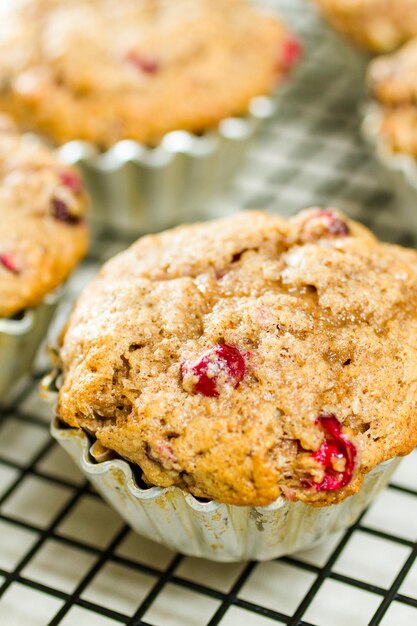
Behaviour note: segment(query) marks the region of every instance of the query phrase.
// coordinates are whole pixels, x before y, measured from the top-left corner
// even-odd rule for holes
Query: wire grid
[[[353,527],[328,539],[320,548],[266,563],[214,564],[178,555],[133,534],[93,491],[48,435],[49,409],[38,400],[37,387],[45,361],[39,360],[37,373],[23,385],[8,406],[0,407],[0,624],[7,626],[110,626],[114,624],[168,626],[266,626],[273,623],[303,626],[409,626],[417,624],[417,451],[409,456],[395,475],[393,483]],[[270,0],[269,6],[280,11],[302,37],[307,57],[282,99],[279,116],[263,130],[243,172],[211,209],[216,215],[248,206],[289,213],[313,204],[336,205],[371,226],[381,237],[407,245],[412,241],[395,208],[395,200],[358,134],[357,104],[361,97],[364,62],[320,22],[312,7],[299,0]],[[97,269],[101,262],[124,246],[123,242],[108,239],[97,249],[70,282],[70,301]]]

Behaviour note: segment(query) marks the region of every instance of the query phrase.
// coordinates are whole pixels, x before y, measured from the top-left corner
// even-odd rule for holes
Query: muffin
[[[242,0],[178,0],[174,3],[161,0],[27,0],[11,9],[1,34],[0,45],[1,56],[0,71],[3,87],[0,105],[11,111],[24,127],[46,134],[57,146],[75,139],[84,139],[104,149],[123,139],[132,139],[147,145],[157,145],[166,133],[180,129],[198,133],[217,125],[222,119],[245,113],[252,98],[271,92],[286,73],[298,52],[298,47],[281,22],[252,8]],[[91,33],[99,33],[98,37],[91,37]]]
[[[409,232],[417,235],[417,115],[415,78],[417,70],[417,38],[414,38],[397,51],[388,55],[384,55],[372,61],[369,66],[367,79],[368,89],[368,99],[363,108],[363,117],[362,130],[364,137],[374,151],[384,177],[383,185],[389,180],[397,196],[396,206],[402,213],[398,218],[407,224]]]
[[[246,212],[227,219],[183,227],[144,238],[106,264],[81,297],[63,334],[60,354],[62,374],[57,413],[62,423],[85,432],[103,448],[126,460],[147,485],[170,488],[201,498],[239,507],[263,507],[279,502],[304,503],[311,519],[313,507],[331,507],[360,492],[365,477],[382,463],[409,453],[417,443],[417,428],[415,376],[417,337],[417,252],[378,242],[366,228],[333,210],[311,209],[289,220],[257,212]]]
[[[0,379],[0,398],[18,370],[30,367],[30,355],[36,351],[52,311],[50,296],[65,280],[77,263],[84,256],[87,246],[87,231],[84,219],[86,208],[86,199],[79,174],[61,163],[51,151],[33,138],[21,135],[10,119],[5,116],[0,116],[0,252],[0,360],[2,364]]]
[[[93,200],[93,215],[98,223],[129,234],[155,230],[192,217],[230,178],[240,165],[242,154],[259,123],[273,114],[274,106],[269,98],[286,76],[300,55],[300,46],[280,20],[252,7],[242,0],[33,0],[14,3],[4,17],[0,37],[0,107],[14,115],[22,127],[45,135],[54,145],[63,146],[62,155],[68,163],[78,163],[84,167],[85,180]]]
[[[368,85],[371,96],[377,104],[380,117],[380,132],[382,140],[387,144],[392,151],[409,155],[417,159],[417,37],[409,42],[398,51],[389,55],[385,55],[376,59],[370,64],[368,74]]]
[[[379,53],[388,52],[397,48],[406,41],[417,34],[417,0],[314,0],[327,20],[338,30],[364,49]]]

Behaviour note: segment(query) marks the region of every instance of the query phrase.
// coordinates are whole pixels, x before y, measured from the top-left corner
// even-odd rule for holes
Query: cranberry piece
[[[339,218],[333,215],[331,219],[329,219],[328,227],[327,227],[329,234],[336,236],[348,236],[350,232],[347,224]]]
[[[75,171],[68,170],[60,172],[60,177],[61,183],[76,195],[78,195],[82,192],[83,188],[82,182],[78,174]]]
[[[291,69],[300,59],[302,55],[302,47],[299,41],[294,37],[292,37],[284,41],[280,48],[279,55],[279,69],[283,68],[287,70]]]
[[[16,265],[12,255],[10,253],[6,253],[4,254],[0,254],[0,264],[7,270],[15,274],[19,274],[20,272]]]
[[[79,224],[81,220],[78,216],[71,215],[68,208],[67,204],[62,200],[55,197],[52,199],[53,217],[57,220],[68,224],[75,225]]]
[[[325,439],[318,450],[312,454],[313,458],[321,465],[325,468],[325,475],[321,483],[309,482],[308,487],[313,488],[317,491],[330,491],[339,489],[347,485],[352,479],[357,451],[353,443],[346,438],[343,434],[341,424],[333,414],[322,415],[317,418],[316,423],[320,425],[325,434]]]
[[[139,53],[139,52],[133,50],[126,53],[125,60],[137,69],[146,74],[152,75],[157,73],[159,71],[160,65],[158,61],[154,58],[149,57]]]
[[[170,445],[162,442],[158,442],[160,443],[156,444],[154,449],[158,456],[162,457],[166,462],[173,463],[177,460],[173,449]]]
[[[206,352],[196,363],[184,363],[181,368],[183,379],[186,385],[188,391],[191,387],[194,392],[209,397],[217,397],[222,386],[229,385],[237,389],[244,376],[246,368],[244,358],[237,348],[226,344],[219,344]],[[187,384],[189,380],[191,384]]]
[[[344,237],[350,235],[350,230],[347,223],[336,215],[333,211],[326,209],[319,209],[315,211],[312,211],[306,220],[306,224],[307,230],[313,230],[316,226],[318,229],[321,225],[328,234],[337,237]]]

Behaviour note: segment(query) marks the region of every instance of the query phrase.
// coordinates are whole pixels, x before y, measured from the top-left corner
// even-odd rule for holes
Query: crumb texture
[[[379,105],[380,119],[380,131],[383,139],[392,151],[408,154],[417,158],[417,36],[406,44],[397,52],[379,57],[370,63],[368,74],[368,83],[371,94]]]
[[[0,106],[13,113],[21,124],[41,132],[59,144],[78,139],[90,141],[104,149],[123,139],[133,139],[151,145],[158,143],[166,132],[182,129],[200,133],[227,117],[246,113],[252,97],[271,93],[298,59],[301,48],[279,20],[250,6],[245,0],[104,0],[19,0],[5,13],[0,34],[0,67],[1,89]]]
[[[162,486],[176,485],[195,495],[238,505],[266,505],[281,496],[322,506],[340,501],[360,488],[363,476],[381,461],[410,452],[417,442],[416,381],[417,345],[417,253],[377,241],[368,230],[333,210],[310,209],[289,220],[257,212],[245,212],[228,219],[182,227],[156,235],[147,236],[107,263],[82,295],[72,315],[62,341],[63,384],[60,391],[58,415],[71,426],[84,428],[103,445],[140,467],[147,483]]]
[[[324,15],[334,27],[365,49],[376,52],[388,52],[397,48],[406,41],[417,34],[417,0],[314,0]]]
[[[0,317],[10,317],[29,307],[38,305],[45,296],[61,284],[85,253],[87,246],[87,231],[84,219],[86,208],[86,199],[78,173],[59,162],[54,153],[33,138],[20,135],[13,123],[7,116],[0,116]]]

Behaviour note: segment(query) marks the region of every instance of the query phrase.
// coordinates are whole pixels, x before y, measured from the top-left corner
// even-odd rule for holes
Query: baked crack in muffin
[[[9,118],[0,115],[0,318],[11,317],[26,309],[40,304],[45,296],[51,292],[63,282],[86,252],[88,235],[85,222],[86,200],[81,181],[76,171],[63,165],[51,151],[33,138],[21,135]]]
[[[150,145],[157,144],[166,133],[177,129],[199,133],[217,125],[223,118],[247,113],[250,101],[257,96],[271,93],[282,80],[300,54],[299,45],[279,20],[252,7],[243,0],[76,0],[24,0],[14,4],[4,16],[0,37],[0,75],[2,86],[0,106],[13,114],[24,127],[43,133],[59,145],[72,140],[86,140],[104,149],[123,139],[132,139]]]
[[[369,89],[379,108],[380,123],[379,128],[382,138],[388,145],[393,152],[398,152],[417,157],[417,37],[409,42],[398,51],[392,54],[379,57],[370,64],[368,72],[368,81]]]
[[[333,210],[311,209],[290,220],[257,212],[246,212],[224,220],[186,226],[143,238],[106,264],[81,297],[63,335],[61,353],[63,380],[59,395],[58,416],[70,426],[83,428],[102,445],[141,468],[146,483],[163,487],[175,485],[197,496],[237,505],[267,505],[281,495],[315,505],[333,504],[358,491],[365,474],[384,460],[410,452],[417,442],[417,426],[415,373],[417,356],[417,253],[378,241],[367,229]]]
[[[327,20],[338,30],[350,38],[363,48],[376,52],[388,52],[397,48],[409,39],[417,34],[417,0],[315,0]]]

